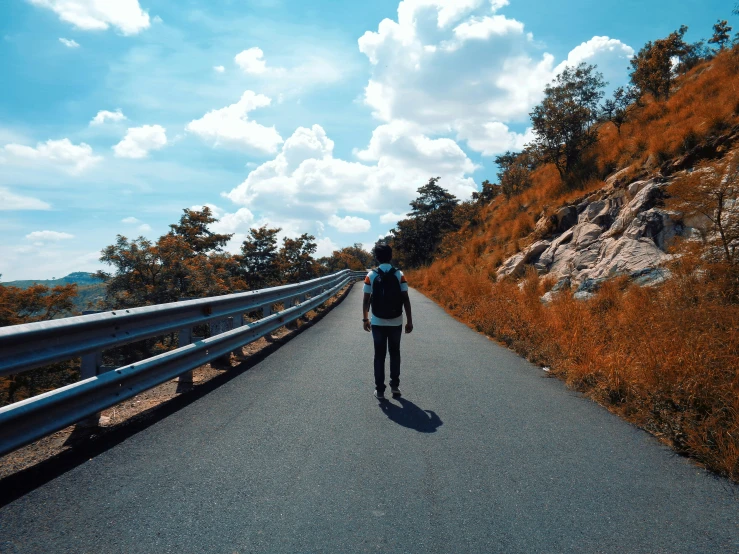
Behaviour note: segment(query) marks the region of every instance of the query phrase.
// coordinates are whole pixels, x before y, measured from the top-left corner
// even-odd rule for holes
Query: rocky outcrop
[[[533,265],[539,274],[557,277],[557,286],[541,300],[547,301],[560,292],[574,288],[576,298],[587,298],[593,294],[602,281],[620,275],[627,275],[642,286],[663,282],[670,274],[662,267],[671,257],[666,251],[674,237],[695,232],[683,221],[682,214],[664,210],[665,189],[670,184],[661,175],[653,179],[636,181],[625,186],[621,184],[618,173],[609,179],[606,187],[589,195],[572,205],[561,206],[552,216],[541,216],[534,235],[538,240],[506,261],[497,271],[498,278],[523,276],[527,265]]]

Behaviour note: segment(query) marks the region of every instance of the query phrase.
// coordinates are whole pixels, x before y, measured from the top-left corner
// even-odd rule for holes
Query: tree
[[[455,221],[455,210],[459,200],[437,184],[440,178],[436,177],[430,179],[428,183],[418,189],[419,196],[409,204],[412,209],[407,219],[399,221],[396,228],[392,232],[393,236],[392,244],[398,258],[406,265],[410,267],[416,267],[430,262],[444,234],[459,228]]]
[[[730,40],[730,38],[732,27],[728,25],[728,20],[719,20],[713,26],[714,35],[708,40],[709,44],[717,44],[719,47],[719,51],[723,51],[725,46]]]
[[[186,209],[183,210],[184,214],[180,219],[179,224],[170,224],[170,235],[182,237],[192,249],[196,253],[203,253],[211,251],[221,251],[231,238],[233,234],[216,234],[209,230],[208,226],[219,221],[212,213],[208,206],[203,206],[201,211]]]
[[[74,309],[74,298],[77,294],[77,284],[60,285],[50,288],[46,286],[37,284],[24,289],[12,286],[7,286],[0,284],[0,327],[40,321],[50,320],[65,315],[70,315]]]
[[[680,29],[672,33],[667,38],[647,42],[644,46],[630,62],[632,69],[630,76],[632,84],[637,88],[641,95],[648,93],[658,100],[667,99],[670,95],[672,83],[676,75],[681,69],[683,58],[690,57],[691,52],[695,51],[695,44],[693,48],[682,39],[689,28],[683,24]]]
[[[734,153],[729,159],[714,166],[704,164],[672,185],[670,192],[678,201],[678,209],[683,210],[687,215],[702,216],[711,224],[715,235],[708,240],[716,244],[725,262],[732,264],[739,264],[739,196],[739,153]]]
[[[481,185],[481,192],[472,192],[472,199],[480,203],[488,203],[494,200],[500,193],[502,189],[500,185],[491,183],[489,180],[484,180]]]
[[[331,273],[342,270],[347,269],[358,271],[365,270],[373,265],[373,258],[372,254],[364,250],[361,244],[356,243],[352,246],[346,247],[334,251],[330,257],[321,258],[319,262],[324,268],[327,273]]]
[[[551,85],[546,86],[544,99],[531,114],[533,127],[536,134],[535,146],[545,162],[553,163],[563,180],[581,160],[583,152],[597,141],[597,133],[594,126],[598,118],[598,104],[603,95],[602,89],[605,85],[602,74],[596,71],[596,66],[581,63],[576,68],[568,67],[554,79]]]
[[[288,283],[294,283],[314,278],[318,272],[318,268],[313,256],[317,248],[315,241],[315,236],[305,233],[294,239],[285,237],[281,248],[278,255],[278,263],[283,280]]]
[[[622,125],[627,121],[630,109],[633,107],[638,98],[638,94],[633,87],[626,88],[619,87],[614,91],[612,99],[606,99],[601,109],[601,117],[603,121],[607,121],[613,123],[619,134]]]
[[[532,185],[531,173],[535,167],[535,160],[530,150],[527,149],[519,153],[507,151],[505,154],[496,156],[495,161],[499,168],[497,175],[500,183],[500,189],[505,195],[507,199],[521,193]]]
[[[239,278],[240,268],[237,260],[233,256],[220,252],[232,235],[212,233],[207,226],[218,221],[207,206],[201,212],[186,209],[178,224],[170,225],[171,231],[161,237],[154,243],[143,237],[132,240],[118,234],[115,244],[102,249],[100,260],[114,268],[114,273],[99,272],[98,276],[106,281],[106,306],[112,308],[133,307],[177,301],[182,299],[218,295],[246,288],[246,283]]]
[[[278,228],[269,228],[265,225],[256,229],[250,229],[248,238],[242,243],[240,256],[238,256],[238,261],[244,273],[246,282],[251,290],[274,286],[280,282],[280,271],[278,263],[277,234],[282,230]]]

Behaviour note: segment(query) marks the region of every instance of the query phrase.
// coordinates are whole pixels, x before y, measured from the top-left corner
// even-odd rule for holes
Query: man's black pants
[[[380,326],[372,325],[372,331],[374,346],[374,372],[376,389],[380,392],[384,392],[385,388],[385,360],[388,349],[390,356],[390,387],[399,387],[400,361],[401,363],[400,349],[400,345],[402,333],[402,325],[394,326]]]

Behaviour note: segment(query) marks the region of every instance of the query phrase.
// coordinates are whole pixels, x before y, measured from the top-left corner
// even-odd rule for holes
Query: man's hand
[[[407,322],[405,328],[405,333],[408,334],[412,333],[414,327],[412,322]]]
[[[364,321],[363,323],[363,327],[365,331],[370,332],[371,330],[371,325],[370,321]]]

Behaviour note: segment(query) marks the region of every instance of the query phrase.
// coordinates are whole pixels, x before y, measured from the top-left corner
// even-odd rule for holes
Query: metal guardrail
[[[4,454],[83,419],[92,416],[109,407],[221,357],[293,321],[319,306],[351,282],[366,274],[345,270],[332,275],[296,284],[249,292],[62,319],[0,328],[0,375],[20,372],[54,362],[83,356],[82,381],[0,408],[0,455]],[[176,349],[132,364],[100,373],[102,350],[179,330],[189,343],[193,326],[234,317],[234,328],[216,336],[182,345]],[[263,319],[245,324],[243,314],[263,309]],[[286,309],[271,314],[272,305],[283,303]]]

